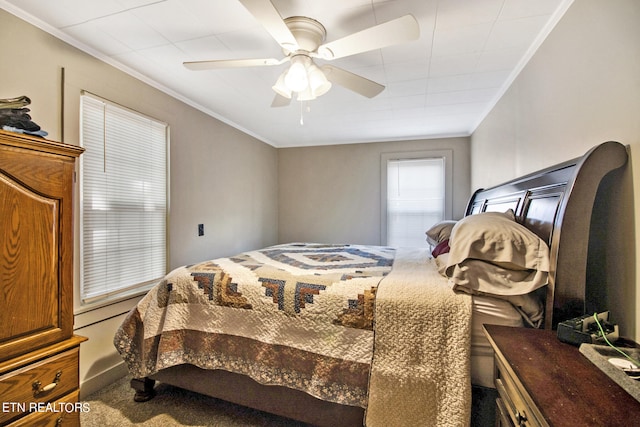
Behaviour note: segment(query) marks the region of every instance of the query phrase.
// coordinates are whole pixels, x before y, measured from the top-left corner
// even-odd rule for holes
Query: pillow
[[[438,244],[432,251],[431,253],[434,258],[436,258],[441,255],[448,253],[450,251],[449,240],[450,239],[446,239]]]
[[[527,294],[547,284],[548,272],[532,269],[511,269],[480,260],[468,259],[451,266],[451,254],[450,252],[448,264],[445,271],[450,280],[454,291],[480,295],[503,296],[513,296]]]
[[[549,268],[549,249],[546,243],[534,233],[515,221],[512,210],[505,213],[487,212],[468,216],[459,221],[452,230],[449,242],[450,251],[445,274],[453,280],[454,290],[472,293],[483,293],[495,295],[523,295],[547,284]]]
[[[447,278],[446,271],[445,273],[447,266],[448,262],[449,252],[442,254],[439,256],[434,258],[437,269],[440,275],[445,277],[446,278]]]
[[[446,240],[449,239],[451,232],[457,221],[449,220],[439,222],[426,231],[427,240],[432,246],[436,246]]]

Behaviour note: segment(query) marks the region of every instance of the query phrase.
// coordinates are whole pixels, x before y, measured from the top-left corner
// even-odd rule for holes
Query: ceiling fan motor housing
[[[326,40],[326,29],[322,24],[314,19],[302,16],[292,16],[283,20],[292,33],[298,44],[298,50],[309,52],[313,52]],[[285,54],[290,53],[285,50]]]

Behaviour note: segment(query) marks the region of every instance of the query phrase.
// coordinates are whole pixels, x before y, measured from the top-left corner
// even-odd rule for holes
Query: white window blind
[[[428,247],[425,237],[425,231],[445,217],[445,158],[435,158],[403,159],[387,160],[387,244],[391,246],[404,247]]]
[[[81,296],[83,304],[136,290],[161,278],[166,272],[167,161],[167,125],[118,106],[84,94],[81,99],[81,144],[86,150],[81,159]]]

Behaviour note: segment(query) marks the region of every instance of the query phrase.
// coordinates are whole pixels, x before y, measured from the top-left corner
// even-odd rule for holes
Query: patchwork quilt
[[[375,396],[367,422],[369,426],[386,425],[384,401],[410,402],[421,410],[414,415],[424,421],[422,407],[442,414],[454,425],[464,425],[467,420],[470,391],[469,362],[471,304],[469,295],[456,296],[425,251],[408,254],[389,247],[295,243],[270,247],[175,269],[148,293],[128,315],[115,335],[114,343],[134,377],[142,378],[174,365],[190,364],[206,369],[221,369],[246,375],[263,384],[284,386],[300,390],[323,400],[365,408]],[[407,378],[421,378],[416,383],[434,390],[406,390]],[[424,332],[434,327],[433,319],[438,319],[438,334],[430,338]],[[451,372],[456,375],[454,403],[450,400]],[[455,371],[448,368],[457,363]],[[421,369],[428,364],[434,368]]]
[[[375,296],[379,282],[392,270],[395,252],[393,248],[354,245],[290,244],[276,246],[179,268],[170,273],[139,302],[118,330],[114,342],[134,377],[145,377],[170,366],[187,363],[206,369],[223,369],[248,375],[260,383],[281,385],[302,390],[324,400],[364,407],[373,345],[373,312]]]

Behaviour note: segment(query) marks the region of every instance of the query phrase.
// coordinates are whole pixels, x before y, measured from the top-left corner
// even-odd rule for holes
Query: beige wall
[[[33,120],[49,133],[49,138],[79,145],[79,96],[83,89],[168,123],[171,129],[170,176],[170,201],[169,268],[277,243],[277,150],[192,108],[170,96],[76,49],[0,9],[0,40],[5,54],[0,62],[0,98],[27,95],[33,100],[30,106]],[[115,329],[135,300],[130,300],[102,309],[86,311],[87,307],[81,306],[76,295],[76,332],[90,338],[81,348],[81,379],[84,393],[99,385],[93,381],[122,363],[111,342]],[[205,236],[197,237],[197,226],[200,222],[205,225]],[[63,92],[62,67],[66,72]],[[79,253],[76,247],[76,266]]]
[[[441,139],[293,148],[279,149],[279,242],[305,241],[330,243],[381,244],[381,188],[381,155],[385,153],[408,152],[427,150],[453,150],[453,218],[462,218],[470,194],[469,159],[469,138],[464,138]]]
[[[636,0],[576,0],[494,109],[473,134],[471,145],[471,187],[488,186],[584,154],[589,148],[608,140],[616,140],[630,147],[631,161],[624,172],[622,186],[615,195],[622,208],[613,212],[615,220],[610,224],[606,234],[610,237],[609,245],[616,248],[616,257],[608,262],[608,269],[615,278],[608,286],[607,305],[615,319],[620,323],[623,335],[640,338],[640,281],[637,276],[638,255],[635,249],[640,241],[640,231],[635,225],[635,213],[640,211],[640,171],[637,166],[640,158],[640,25],[640,3]]]

